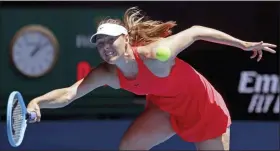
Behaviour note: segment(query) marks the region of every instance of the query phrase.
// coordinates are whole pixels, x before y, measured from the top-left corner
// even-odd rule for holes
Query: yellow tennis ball
[[[167,47],[158,47],[156,50],[156,58],[161,61],[163,62],[168,60],[170,58],[171,54],[171,50]]]

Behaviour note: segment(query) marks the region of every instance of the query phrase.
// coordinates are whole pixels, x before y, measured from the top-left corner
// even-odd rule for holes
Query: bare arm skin
[[[83,79],[82,79],[71,86],[66,88],[57,89],[43,95],[34,99],[29,103],[32,104],[32,102],[38,103],[38,104],[41,109],[44,108],[60,108],[65,106],[69,104],[73,101],[85,95],[95,89],[106,84],[114,88],[118,88],[116,80],[118,78],[114,78],[115,75],[112,69],[108,64],[104,63],[103,63],[93,70]]]
[[[156,47],[160,46],[164,46],[170,48],[172,56],[171,59],[174,59],[180,52],[184,50],[197,40],[201,40],[226,45],[232,46],[245,50],[250,50],[254,51],[255,56],[258,52],[260,56],[259,55],[259,60],[262,56],[262,50],[269,51],[267,52],[275,53],[275,50],[274,50],[268,47],[276,48],[276,45],[260,42],[247,42],[236,38],[230,35],[218,30],[206,27],[200,26],[193,26],[189,28],[176,34],[169,37],[163,39],[150,45],[151,48],[148,50],[155,50]],[[152,57],[156,56],[155,55],[155,51],[152,51],[150,55]]]

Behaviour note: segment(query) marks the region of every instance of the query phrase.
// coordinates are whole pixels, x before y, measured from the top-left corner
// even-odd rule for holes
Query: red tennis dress
[[[184,140],[190,142],[198,142],[214,138],[222,135],[231,124],[230,114],[222,97],[207,80],[187,63],[177,58],[175,60],[175,64],[172,68],[169,76],[164,78],[157,77],[148,69],[138,54],[136,48],[133,48],[134,53],[138,66],[138,74],[135,80],[127,80],[119,69],[118,74],[121,88],[139,95],[146,95],[147,103],[151,102],[157,106],[162,110],[170,114],[170,122],[175,132]]]

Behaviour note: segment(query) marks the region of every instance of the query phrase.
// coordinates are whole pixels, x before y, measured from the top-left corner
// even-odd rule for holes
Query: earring
[[[125,53],[127,50],[127,42],[125,45]]]
[[[128,46],[126,42],[125,46],[125,50],[124,55],[126,63],[128,63],[129,54],[127,52],[127,48]]]

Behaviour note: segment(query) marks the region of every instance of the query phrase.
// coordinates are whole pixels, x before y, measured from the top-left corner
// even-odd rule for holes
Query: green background
[[[15,90],[20,91],[23,95],[24,98],[27,104],[30,99],[55,89],[69,86],[76,82],[76,67],[79,61],[87,61],[92,67],[96,66],[102,61],[94,47],[88,43],[83,47],[76,47],[76,39],[77,35],[81,35],[88,37],[96,31],[96,20],[109,16],[113,18],[117,17],[118,18],[122,17],[125,9],[77,9],[73,8],[37,9],[32,8],[28,9],[13,8],[5,8],[0,10],[1,12],[1,19],[0,68],[1,75],[0,79],[1,115],[5,113],[5,108],[9,94]],[[49,73],[42,77],[38,78],[27,78],[19,73],[12,64],[9,56],[10,48],[10,44],[13,37],[18,30],[23,27],[32,24],[39,24],[44,26],[51,30],[57,39],[59,44],[59,55],[58,60],[53,69]],[[136,105],[132,102],[135,95],[124,90],[115,90],[109,87],[101,87],[80,99],[63,109],[48,111],[44,111],[46,115],[56,115],[60,114],[71,115],[85,115],[114,113],[136,114],[143,109],[143,105]]]

